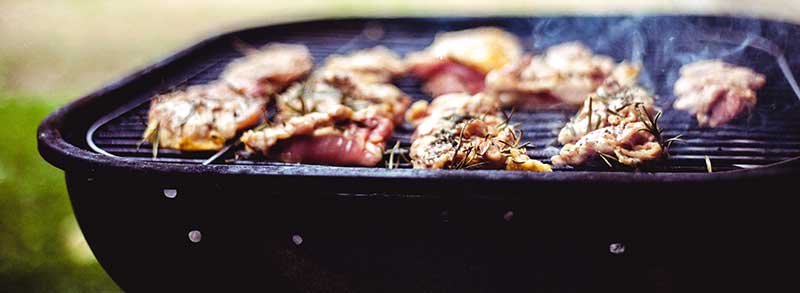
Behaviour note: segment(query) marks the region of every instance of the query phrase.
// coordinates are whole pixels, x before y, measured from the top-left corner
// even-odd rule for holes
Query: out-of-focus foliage
[[[108,292],[120,291],[96,261],[85,243],[73,215],[67,194],[62,172],[43,161],[36,151],[36,128],[45,115],[55,108],[55,104],[42,99],[12,98],[0,96],[0,171],[0,292]]]

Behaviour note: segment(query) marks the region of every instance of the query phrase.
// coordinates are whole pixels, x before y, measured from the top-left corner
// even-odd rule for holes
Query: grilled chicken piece
[[[220,80],[226,83],[241,94],[252,97],[269,97],[280,92],[294,82],[306,76],[314,66],[312,57],[308,49],[302,45],[271,43],[258,50],[252,50],[243,57],[235,60],[228,65],[220,76]]]
[[[355,117],[360,120],[369,117],[381,117],[388,118],[396,124],[402,123],[403,115],[410,102],[410,98],[390,82],[405,72],[405,65],[397,55],[381,46],[355,52],[346,56],[335,55],[326,60],[325,65],[314,73],[310,79],[303,85],[294,85],[282,95],[278,97],[277,103],[281,113],[275,118],[279,121],[308,112],[320,111],[325,112],[328,108],[343,105],[350,107],[356,112]]]
[[[277,93],[293,82],[307,75],[313,65],[313,60],[307,48],[301,45],[276,44],[268,44],[260,50],[255,50],[229,64],[221,75],[220,80],[207,85],[197,86],[155,97],[151,104],[147,128],[143,137],[150,143],[158,142],[159,147],[191,151],[208,150],[217,150],[222,148],[226,140],[232,138],[237,131],[256,125],[262,116],[269,96]]]
[[[677,98],[673,105],[675,109],[686,111],[696,116],[700,127],[715,127],[723,125],[738,117],[742,112],[748,111],[756,105],[757,100],[756,91],[764,85],[765,81],[764,75],[757,73],[750,69],[729,64],[719,60],[705,60],[683,66],[680,70],[680,77],[674,85],[674,92]]]
[[[482,27],[438,34],[432,44],[423,51],[413,53],[408,55],[406,61],[412,74],[426,81],[423,89],[433,97],[449,93],[465,92],[473,94],[483,91],[485,75],[492,70],[500,68],[510,63],[516,62],[522,54],[522,48],[517,37],[497,27]]]
[[[406,114],[406,120],[416,127],[415,135],[425,135],[429,134],[440,119],[455,115],[497,115],[498,103],[494,97],[483,94],[470,95],[463,93],[443,95],[433,100],[430,104],[426,101],[422,100],[415,102]]]
[[[524,145],[520,145],[521,133],[506,121],[496,115],[496,108],[488,105],[496,105],[496,101],[491,97],[480,94],[473,96],[466,94],[449,94],[438,97],[428,106],[421,104],[414,110],[426,115],[409,115],[419,119],[414,120],[419,126],[415,132],[409,155],[415,168],[432,169],[495,169],[537,171],[551,171],[550,166],[528,157]]]
[[[558,142],[562,144],[574,143],[591,131],[606,127],[639,121],[641,112],[637,112],[637,108],[646,110],[651,117],[655,115],[654,102],[654,97],[640,86],[623,86],[614,79],[609,79],[584,101],[583,106],[579,111],[561,130],[558,137]]]
[[[344,56],[340,55],[335,55],[329,56],[320,71],[326,74],[347,74],[352,76],[352,78],[368,84],[389,83],[406,73],[406,66],[403,60],[396,54],[392,51],[382,46],[378,46],[372,48],[359,51]]]
[[[144,134],[145,140],[151,143],[158,143],[158,147],[191,151],[218,150],[224,146],[225,141],[235,136],[237,131],[250,127],[258,123],[265,109],[266,100],[259,98],[246,97],[230,89],[227,85],[220,83],[193,86],[186,89],[157,96],[152,100],[148,116],[148,126]]]
[[[612,78],[625,85],[633,84],[637,79],[639,68],[627,63],[616,64],[611,57],[600,55],[593,55],[592,51],[579,42],[571,42],[557,45],[550,48],[542,55],[527,55],[518,62],[507,65],[501,69],[490,72],[486,79],[487,92],[498,96],[502,105],[506,107],[514,106],[521,109],[560,108],[576,108],[581,105],[589,94],[593,92],[607,79]]]
[[[353,166],[374,166],[382,160],[386,140],[391,136],[393,129],[393,123],[389,119],[381,117],[373,117],[362,120],[354,120],[353,113],[349,107],[341,106],[333,108],[328,112],[315,112],[290,118],[284,123],[256,130],[251,130],[244,133],[241,139],[249,152],[257,152],[284,162],[295,162]]]
[[[394,124],[401,124],[404,113],[410,103],[410,98],[394,85],[386,83],[364,83],[350,75],[338,73],[330,73],[318,79],[310,81],[305,84],[295,84],[277,98],[277,104],[280,111],[276,118],[277,121],[283,121],[291,117],[297,116],[307,112],[326,111],[330,108],[344,105],[356,112],[355,117],[382,117],[390,119]]]
[[[333,56],[303,84],[297,83],[276,99],[280,113],[276,116],[274,126],[245,133],[241,138],[250,152],[257,152],[280,161],[355,166],[374,166],[381,161],[385,147],[385,141],[390,138],[395,124],[402,123],[403,114],[408,106],[410,98],[389,82],[404,72],[403,62],[394,54],[381,46],[343,56]]]
[[[575,144],[567,144],[563,147],[558,155],[552,157],[551,160],[554,165],[582,165],[590,159],[602,155],[613,157],[622,164],[632,166],[638,166],[644,162],[660,158],[663,153],[663,148],[656,138],[648,129],[644,122],[638,122],[626,123],[602,128],[593,131],[579,139]]]
[[[615,78],[610,78],[586,99],[582,108],[562,129],[559,134],[558,141],[564,145],[559,154],[551,158],[553,165],[582,165],[591,159],[601,155],[607,158],[612,158],[622,164],[635,167],[647,161],[654,160],[660,158],[664,152],[661,139],[656,133],[660,132],[657,125],[658,115],[654,106],[655,97],[637,85],[621,85]]]

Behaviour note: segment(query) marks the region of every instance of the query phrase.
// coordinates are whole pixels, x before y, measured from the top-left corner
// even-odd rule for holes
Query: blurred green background
[[[800,1],[757,1],[701,0],[676,1],[520,0],[492,1],[457,0],[395,0],[373,1],[337,0],[329,1],[302,0],[282,1],[232,0],[149,0],[127,1],[75,0],[30,0],[24,1],[0,0],[0,132],[0,292],[115,292],[120,290],[98,264],[85,242],[73,216],[66,191],[62,172],[43,161],[36,152],[35,129],[47,114],[61,105],[210,34],[248,26],[320,17],[456,14],[460,15],[519,14],[686,13],[745,14],[800,22]]]

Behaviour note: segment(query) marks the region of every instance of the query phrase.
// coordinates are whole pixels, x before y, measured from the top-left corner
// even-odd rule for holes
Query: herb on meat
[[[609,160],[619,163],[619,160],[614,156],[603,153],[598,151],[597,153],[599,154],[601,159],[607,164],[609,168],[613,168],[614,167],[610,161]]]
[[[400,147],[400,141],[397,141],[392,149],[383,153],[389,155],[388,161],[384,163],[388,169],[398,169],[401,163],[401,159],[407,163],[409,163],[412,161],[402,152],[400,152],[401,148]]]
[[[588,107],[588,114],[587,129],[587,133],[591,131],[592,131],[592,118],[593,114],[592,109],[593,100],[591,94],[588,99],[589,104]]]
[[[682,135],[678,135],[672,138],[664,139],[662,135],[663,130],[660,127],[658,123],[663,114],[663,111],[658,111],[654,117],[650,115],[642,103],[635,103],[634,106],[638,117],[641,122],[645,125],[646,129],[642,129],[639,131],[646,131],[652,134],[656,139],[659,144],[664,150],[664,154],[668,155],[668,151],[670,146],[675,142],[683,142]]]
[[[158,124],[157,123],[156,129],[153,133],[152,146],[152,157],[153,159],[157,158],[158,154],[159,146],[160,142],[159,141],[160,137],[159,136],[160,128]]]
[[[501,112],[504,117],[504,121],[497,126],[497,129],[500,130],[504,130],[509,124],[515,112],[515,108],[512,107],[510,114],[506,114],[506,112],[505,111],[501,111]]]

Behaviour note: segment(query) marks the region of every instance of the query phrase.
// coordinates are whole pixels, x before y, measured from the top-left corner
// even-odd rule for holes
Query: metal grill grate
[[[646,170],[658,172],[706,172],[706,155],[710,158],[715,172],[769,164],[800,156],[800,122],[793,118],[800,112],[795,107],[796,102],[788,85],[768,79],[767,87],[759,92],[759,105],[750,115],[725,126],[714,129],[701,129],[688,114],[667,109],[661,122],[666,138],[681,134],[686,142],[672,145],[669,159],[657,163]],[[436,31],[451,28],[407,27],[368,23],[362,26],[316,29],[294,31],[284,36],[267,36],[244,37],[240,40],[255,46],[276,41],[307,44],[318,64],[332,53],[342,54],[354,50],[382,45],[402,54],[422,49],[430,43]],[[158,159],[151,159],[151,148],[148,144],[138,146],[146,125],[149,96],[137,97],[141,103],[120,115],[98,123],[88,138],[95,148],[116,156],[138,159],[178,163],[199,164],[212,156],[214,152],[183,152],[174,150],[160,149]],[[558,152],[558,146],[555,142],[557,132],[575,111],[537,111],[516,113],[512,122],[521,123],[525,141],[531,141],[528,153],[532,157],[549,163],[549,158]],[[202,84],[216,79],[227,63],[240,55],[232,45],[237,40],[232,40],[228,50],[195,63],[197,70],[182,85]],[[411,78],[403,78],[395,83],[415,100],[431,98],[421,92],[419,82]],[[285,163],[238,159],[232,160],[236,150],[232,149],[214,161],[213,164],[263,164],[280,165]],[[399,140],[404,147],[410,145],[410,136],[413,130],[407,124],[396,128],[394,138],[386,144],[388,150]],[[601,163],[578,168],[564,167],[555,170],[614,171]],[[774,64],[775,60],[767,56],[761,56],[754,62],[762,64]],[[507,28],[523,37],[527,28],[521,27]],[[663,106],[670,104],[669,93],[661,93],[665,97],[658,102]],[[646,62],[644,70],[651,70]],[[532,43],[524,38],[524,43]],[[767,74],[772,77],[781,75]]]

